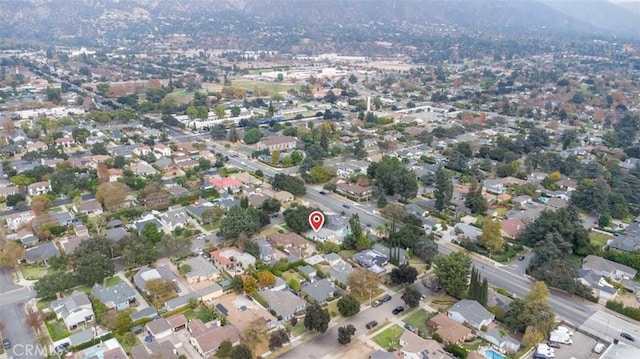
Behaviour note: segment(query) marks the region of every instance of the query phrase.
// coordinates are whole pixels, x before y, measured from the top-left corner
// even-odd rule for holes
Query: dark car
[[[409,324],[405,324],[404,327],[407,330],[411,332],[414,332],[415,328]]]
[[[377,326],[378,324],[378,322],[374,320],[366,324],[366,328],[369,329],[371,329]]]
[[[397,306],[399,307],[394,308],[392,312],[392,314],[396,315],[404,311],[406,309],[402,306]]]
[[[7,350],[11,348],[11,343],[9,339],[5,337],[5,338],[2,339],[2,344],[4,349]]]
[[[623,338],[628,340],[632,342],[635,342],[635,338],[629,334],[624,332],[623,332],[619,335]]]
[[[525,258],[525,256],[523,255],[519,256],[516,258],[520,261],[524,260]]]
[[[63,343],[59,345],[55,348],[55,351],[58,353],[62,353],[68,349],[70,345],[70,343],[66,342],[68,343]]]
[[[318,192],[322,195],[326,195],[328,193],[325,191],[320,191]]]
[[[561,345],[559,343],[555,342],[548,342],[548,346],[554,348],[561,348]]]
[[[380,300],[383,302],[387,302],[391,300],[392,299],[391,295],[388,295],[388,294]]]
[[[377,307],[383,304],[383,302],[379,300],[377,300],[372,303],[372,307]]]
[[[345,204],[344,204],[341,206],[347,209],[351,208],[350,207],[349,205]]]

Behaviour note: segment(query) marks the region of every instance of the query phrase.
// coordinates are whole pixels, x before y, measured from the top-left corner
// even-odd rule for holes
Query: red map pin
[[[319,211],[315,211],[310,214],[309,219],[309,223],[315,232],[318,232],[322,227],[324,223],[325,219],[324,214]]]

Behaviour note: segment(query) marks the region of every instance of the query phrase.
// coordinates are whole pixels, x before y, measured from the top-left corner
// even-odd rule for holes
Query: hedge
[[[621,302],[613,300],[609,300],[606,304],[607,308],[624,315],[635,320],[640,320],[640,308],[629,307],[625,305]]]
[[[76,346],[71,347],[69,350],[70,352],[74,352],[86,349],[100,343],[110,339],[114,337],[114,333],[108,333],[98,338],[94,338],[88,342],[82,343]]]

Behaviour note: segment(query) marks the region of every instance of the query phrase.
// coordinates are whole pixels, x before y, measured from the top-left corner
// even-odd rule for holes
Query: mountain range
[[[221,18],[232,19],[236,25],[227,30],[241,36],[243,29],[259,26],[287,26],[333,28],[374,22],[380,25],[409,23],[421,26],[439,24],[494,34],[517,34],[521,33],[566,34],[607,37],[616,36],[640,40],[640,2],[615,3],[604,0],[72,0],[14,0],[0,2],[0,40],[13,42],[28,41],[63,43],[68,39],[89,43],[102,37],[115,36],[113,22],[108,22],[116,14],[129,16],[129,22],[115,26],[131,32],[159,23],[173,23],[176,31],[199,31],[193,24],[208,20],[215,21]],[[189,23],[188,27],[180,24]]]

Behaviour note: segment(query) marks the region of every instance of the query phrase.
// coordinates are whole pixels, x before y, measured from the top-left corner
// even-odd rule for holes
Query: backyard
[[[108,287],[114,286],[118,284],[120,281],[121,280],[119,276],[112,276],[114,277],[107,278],[105,281],[105,286]]]
[[[199,306],[195,309],[190,309],[183,313],[188,320],[197,319],[199,319],[204,323],[210,322],[213,318],[207,310],[207,309],[202,306]]]
[[[593,231],[589,233],[590,243],[591,244],[600,249],[604,247],[607,243],[608,240],[612,239],[612,236],[602,233],[600,233]]]
[[[428,329],[426,325],[427,321],[433,317],[437,313],[431,313],[421,307],[420,309],[414,311],[410,313],[410,315],[404,318],[404,322],[418,329],[424,333],[428,333]]]
[[[288,283],[290,280],[294,280],[298,282],[304,281],[304,277],[298,273],[293,270],[288,270],[290,271],[283,272],[281,276],[284,281]]]
[[[399,326],[394,324],[383,331],[377,335],[373,338],[374,342],[383,348],[389,351],[394,350],[399,348],[399,339],[405,330]]]

